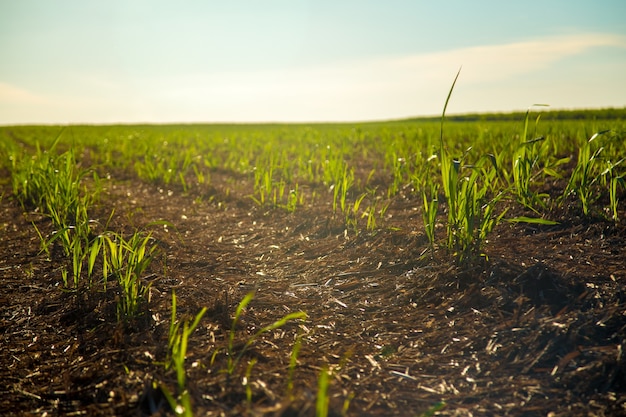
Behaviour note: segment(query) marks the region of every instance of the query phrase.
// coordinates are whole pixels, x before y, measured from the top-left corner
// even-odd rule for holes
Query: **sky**
[[[384,120],[440,114],[457,71],[461,70],[447,113],[500,112],[523,110],[538,102],[556,109],[626,107],[626,0],[532,0],[520,1],[324,0],[108,0],[0,0],[0,124],[150,123],[233,122],[299,122]]]

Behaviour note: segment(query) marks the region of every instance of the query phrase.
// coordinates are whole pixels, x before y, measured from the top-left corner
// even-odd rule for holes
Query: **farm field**
[[[625,109],[569,112],[531,108],[529,113],[467,116],[357,124],[261,125],[0,126],[0,415],[105,415],[448,416],[610,416],[626,414],[626,124]]]

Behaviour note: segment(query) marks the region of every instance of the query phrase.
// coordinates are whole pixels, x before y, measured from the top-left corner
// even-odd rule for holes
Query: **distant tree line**
[[[549,108],[539,108],[533,109],[533,113],[541,113],[542,120],[613,120],[626,119],[626,107],[622,108],[589,109],[589,110],[582,109],[572,110],[549,110]],[[526,112],[510,112],[506,113],[478,113],[454,115],[447,115],[446,119],[450,121],[512,121],[523,120],[525,116]],[[437,121],[438,117],[426,118]]]

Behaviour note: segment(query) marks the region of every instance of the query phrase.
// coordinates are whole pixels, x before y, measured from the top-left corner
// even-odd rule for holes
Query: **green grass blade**
[[[459,69],[455,77],[447,96],[444,106],[441,118],[440,135],[440,139],[441,149],[443,149],[443,129],[445,116],[448,104],[450,99],[456,83],[460,74],[462,68],[459,68]]]
[[[539,218],[535,218],[524,216],[519,216],[514,218],[504,219],[504,220],[511,223],[526,223],[530,224],[551,225],[557,225],[560,223],[555,221]]]

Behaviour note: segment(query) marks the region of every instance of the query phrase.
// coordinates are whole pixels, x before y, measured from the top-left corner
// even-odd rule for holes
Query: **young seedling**
[[[243,355],[253,344],[260,336],[266,333],[282,327],[290,321],[307,318],[307,314],[303,311],[288,314],[273,323],[262,328],[247,339],[240,351],[236,355],[234,348],[235,331],[238,323],[244,310],[254,297],[254,293],[250,291],[237,306],[229,334],[227,350],[227,367],[226,371],[228,375],[232,375]]]
[[[428,195],[425,186],[422,191],[423,205],[423,220],[426,234],[429,241],[429,245],[431,253],[431,256],[434,256],[435,238],[436,219],[438,208],[438,184],[434,182],[429,182],[430,188]]]
[[[448,249],[454,251],[457,261],[464,261],[481,255],[480,248],[486,237],[500,220],[504,213],[494,217],[494,206],[504,195],[501,193],[492,198],[488,198],[489,184],[480,178],[481,172],[487,173],[487,180],[495,178],[495,173],[491,174],[484,168],[479,170],[480,159],[475,166],[470,165],[464,166],[463,164],[472,148],[467,149],[463,158],[450,160],[444,144],[443,128],[447,106],[460,72],[459,70],[448,94],[441,117],[439,154],[443,187],[448,207],[447,236],[447,243]],[[424,206],[427,212],[431,211],[430,207]],[[465,175],[464,170],[469,170],[469,174]],[[486,157],[493,162],[493,158]]]
[[[144,235],[139,232],[135,232],[127,240],[119,233],[108,232],[102,236],[103,242],[103,276],[105,283],[111,275],[116,278],[121,292],[118,304],[118,320],[135,317],[139,311],[139,306],[147,293],[149,286],[141,283],[141,276],[151,263],[152,255],[156,248],[152,243],[151,234]]]
[[[600,157],[605,148],[601,146],[597,148],[592,152],[592,147],[596,139],[611,131],[605,130],[596,133],[589,139],[579,151],[577,164],[573,171],[562,198],[565,198],[573,193],[577,196],[581,203],[583,214],[588,217],[592,205],[599,196],[595,191],[593,187],[602,177],[602,175],[597,168],[597,163],[600,159]]]
[[[298,335],[295,341],[290,355],[290,359],[288,371],[287,386],[287,393],[290,398],[292,397],[293,387],[294,374],[296,369],[298,356],[301,348],[302,340],[302,336]]]
[[[197,313],[192,323],[186,320],[182,323],[177,319],[177,302],[175,291],[172,291],[172,297],[171,318],[168,337],[168,356],[165,362],[165,369],[168,370],[173,367],[175,371],[177,380],[178,394],[176,397],[163,385],[160,386],[171,408],[177,415],[188,417],[193,416],[190,393],[187,388],[186,381],[186,374],[185,361],[187,353],[189,336],[192,334],[199,324],[207,309],[203,308]]]
[[[316,417],[327,417],[329,408],[329,396],[328,392],[330,384],[331,372],[327,367],[323,367],[320,372],[318,379],[318,385],[316,401]]]
[[[623,176],[612,176],[610,182],[609,188],[610,192],[610,205],[611,217],[613,221],[617,223],[619,221],[618,212],[618,205],[619,201],[618,192],[618,186],[621,186],[622,190],[626,188],[626,181]]]
[[[536,136],[532,139],[528,139],[529,123],[531,108],[541,106],[548,106],[544,104],[535,104],[527,110],[525,117],[523,133],[521,137],[521,142],[513,157],[513,168],[512,168],[515,190],[519,202],[528,208],[536,212],[538,208],[545,208],[543,201],[549,195],[536,193],[530,188],[541,171],[539,167],[540,158],[543,156],[546,161],[545,155],[541,155],[537,148],[546,140],[543,136]],[[539,114],[535,121],[535,132],[539,122],[540,116]]]

